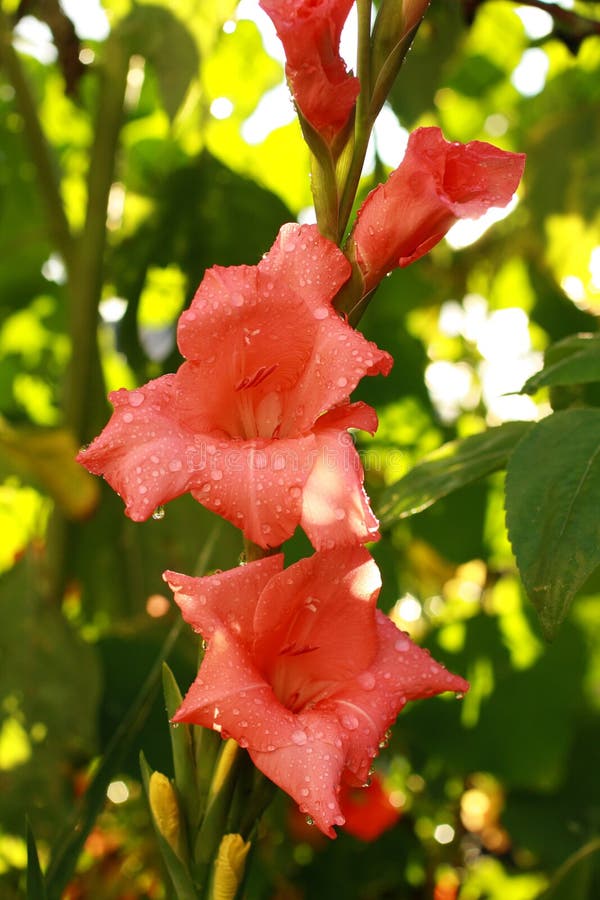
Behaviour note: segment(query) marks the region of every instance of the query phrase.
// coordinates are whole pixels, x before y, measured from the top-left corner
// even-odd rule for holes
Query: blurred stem
[[[372,124],[370,113],[371,87],[370,83],[371,53],[370,37],[371,17],[371,0],[357,0],[358,22],[358,44],[357,73],[361,86],[356,105],[354,151],[353,156],[343,190],[339,210],[336,243],[341,244],[356,197],[369,140]]]
[[[90,387],[101,366],[97,342],[97,311],[102,289],[102,275],[106,236],[106,218],[122,116],[128,66],[128,55],[118,39],[112,39],[107,47],[104,68],[102,72],[93,143],[89,160],[87,207],[83,230],[77,241],[75,262],[70,280],[72,354],[67,377],[66,402],[66,420],[79,440],[87,439],[90,416]]]
[[[43,132],[37,111],[36,104],[18,55],[12,46],[12,32],[8,18],[0,8],[0,61],[14,90],[18,107],[23,120],[25,136],[28,144],[32,160],[36,169],[41,193],[46,209],[49,235],[53,244],[61,255],[68,270],[71,268],[73,259],[73,242],[60,191],[60,180],[46,138]]]

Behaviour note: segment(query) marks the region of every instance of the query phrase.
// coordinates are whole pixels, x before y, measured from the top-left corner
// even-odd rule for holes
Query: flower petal
[[[291,742],[272,751],[258,751],[249,746],[250,756],[258,768],[297,802],[301,812],[309,815],[319,829],[332,838],[336,837],[333,826],[345,823],[338,802],[339,787],[344,766],[345,751],[344,742],[335,722],[315,709],[296,717],[296,723]]]
[[[288,709],[299,710],[332,693],[371,664],[377,647],[374,607],[381,585],[380,574],[368,551],[360,546],[316,554],[275,575],[262,592],[256,608],[254,623],[254,656],[279,699]]]
[[[276,554],[227,571],[204,577],[192,577],[172,571],[163,572],[163,578],[174,593],[174,598],[181,610],[184,620],[205,638],[209,638],[216,629],[223,626],[244,641],[252,645],[255,608],[261,592],[272,578],[283,569],[283,554]],[[238,602],[241,594],[244,598],[244,603]]]
[[[492,206],[506,206],[520,182],[524,166],[525,155],[506,152],[486,143],[476,141],[465,145],[446,141],[439,128],[420,128],[411,134],[404,159],[388,179],[369,195],[358,212],[357,222],[350,237],[350,249],[364,275],[364,295],[374,288],[385,275],[397,266],[405,266],[422,256],[440,240],[458,218],[480,216]]]
[[[352,5],[352,0],[261,0],[260,4],[271,18],[284,47],[286,58],[286,73],[296,102],[303,115],[328,142],[345,126],[359,91],[359,80],[348,73],[344,62],[338,51],[342,29]]]
[[[103,475],[110,485],[125,501],[127,515],[135,521],[145,521],[158,506],[186,492],[194,480],[195,473],[189,450],[194,440],[193,436],[177,419],[174,406],[173,375],[165,375],[133,391],[123,389],[113,392],[108,396],[114,407],[111,419],[100,435],[85,449],[78,454],[77,460],[94,474]]]
[[[204,477],[196,480],[192,495],[202,504],[227,519],[243,531],[246,537],[263,548],[277,547],[292,535],[300,520],[303,487],[314,463],[316,438],[310,434],[305,437],[286,440],[226,441],[197,441],[197,447],[206,463],[202,470]]]
[[[407,701],[430,697],[446,691],[466,692],[470,686],[464,679],[449,672],[432,658],[428,652],[414,644],[407,635],[399,630],[387,616],[377,609],[376,616],[379,645],[374,663],[327,702],[328,708],[335,705],[340,722],[351,734],[346,765],[359,781],[365,781],[373,757],[378,753],[379,743]]]
[[[320,549],[379,540],[379,523],[370,508],[368,498],[363,487],[364,475],[361,462],[350,435],[344,430],[338,430],[351,424],[371,430],[376,430],[377,420],[373,410],[365,404],[353,404],[338,409],[322,417],[315,430],[317,457],[303,491],[301,524],[314,547]]]

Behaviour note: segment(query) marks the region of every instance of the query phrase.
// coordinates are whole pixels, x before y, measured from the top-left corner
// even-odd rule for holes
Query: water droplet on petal
[[[291,739],[296,745],[300,746],[304,745],[307,741],[307,737],[306,732],[300,730],[292,732]]]
[[[312,826],[314,825],[314,821],[312,817],[308,815],[307,814],[305,821],[308,826]]]
[[[341,718],[341,722],[344,728],[348,730],[354,730],[358,728],[359,722],[358,718],[351,714],[344,714]]]
[[[340,521],[346,518],[346,511],[341,508],[337,508],[334,512],[334,515],[336,519]]]
[[[410,640],[407,636],[403,636],[398,638],[395,643],[395,647],[396,651],[401,652],[407,652],[410,648],[411,644]]]
[[[457,700],[463,700],[465,695],[464,692],[457,692],[455,695],[455,696]]]
[[[236,307],[241,307],[244,302],[244,298],[242,294],[238,292],[234,292],[231,296],[231,300],[232,304]]]
[[[163,506],[158,506],[154,511],[152,514],[152,518],[155,520],[160,520],[164,518],[165,514],[165,510]]]
[[[144,401],[144,394],[139,391],[134,391],[129,393],[128,400],[131,406],[136,407],[140,406]]]
[[[223,472],[220,470],[216,469],[211,472],[211,476],[214,481],[218,481],[222,479],[223,477]]]
[[[169,461],[168,467],[171,472],[176,472],[181,470],[183,465],[181,461],[176,458]]]
[[[133,417],[132,413],[128,412],[123,415],[123,421],[126,423],[130,423],[133,421]]]
[[[348,384],[348,380],[344,377],[341,377],[337,379],[337,384],[338,386],[343,388],[344,387]]]
[[[328,316],[328,310],[326,306],[321,306],[316,308],[313,312],[314,318],[318,320],[322,320]]]
[[[357,679],[359,685],[365,690],[371,690],[375,687],[376,681],[375,676],[371,672],[367,671],[360,674]]]

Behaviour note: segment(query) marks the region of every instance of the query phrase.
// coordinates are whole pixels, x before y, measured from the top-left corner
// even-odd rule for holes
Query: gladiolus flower
[[[395,825],[400,817],[400,810],[390,802],[389,793],[385,791],[381,780],[375,773],[367,786],[359,787],[352,787],[343,783],[340,795],[340,808],[345,819],[344,830],[363,841],[368,842],[376,840],[380,835]]]
[[[338,797],[342,776],[359,784],[364,783],[383,736],[407,701],[450,691],[464,692],[469,686],[462,678],[452,675],[415,644],[375,607],[381,582],[377,566],[363,547],[348,547],[319,552],[284,570],[281,553],[226,572],[198,579],[167,571],[164,577],[172,588],[185,620],[209,642],[200,670],[173,720],[198,724],[234,738],[249,754],[257,767],[292,797],[326,835],[335,836],[333,826],[345,824]]]
[[[286,73],[291,91],[302,115],[329,144],[347,122],[359,92],[359,80],[347,72],[345,64],[339,53],[340,35],[354,0],[260,0],[260,5],[271,18],[284,47],[286,58]]]
[[[367,198],[358,212],[358,218],[349,240],[349,252],[357,262],[364,280],[363,293],[369,293],[387,273],[399,266],[404,267],[422,256],[441,240],[453,224],[460,218],[477,218],[490,208],[506,206],[514,194],[523,173],[525,155],[501,150],[487,143],[476,141],[465,144],[447,142],[438,127],[418,128],[411,134],[403,161],[384,184],[379,185]]]
[[[374,410],[362,403],[349,404],[348,397],[364,374],[388,373],[392,358],[353,329],[334,311],[330,301],[350,274],[350,265],[339,249],[320,234],[315,226],[284,225],[272,249],[257,266],[214,267],[207,271],[190,307],[179,319],[178,346],[187,360],[176,373],[163,376],[134,391],[122,389],[110,394],[115,413],[101,434],[77,459],[93,473],[102,474],[126,502],[126,512],[135,522],[147,519],[156,507],[186,492],[240,528],[249,539],[263,547],[278,546],[301,525],[316,548],[376,540],[379,528],[362,487],[363,470],[347,429],[353,427],[373,432],[378,425]]]

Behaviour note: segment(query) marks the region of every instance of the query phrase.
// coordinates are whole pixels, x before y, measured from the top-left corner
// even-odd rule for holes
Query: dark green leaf
[[[160,6],[144,5],[135,8],[117,29],[117,37],[124,40],[131,53],[137,53],[148,59],[153,66],[156,73],[165,110],[171,119],[175,117],[191,82],[198,74],[199,58],[197,46],[184,24],[169,10]]]
[[[197,826],[198,810],[198,795],[194,765],[194,755],[191,726],[184,723],[178,723],[176,728],[172,726],[170,733],[176,787],[191,827]],[[182,696],[174,675],[168,665],[163,663],[163,689],[168,716],[172,717],[182,702]]]
[[[512,449],[531,427],[531,422],[509,422],[459,441],[454,441],[444,445],[419,463],[404,477],[384,491],[378,506],[378,514],[384,527],[393,524],[396,520],[410,516],[427,508],[437,500],[462,487],[505,466]]]
[[[180,633],[182,620],[177,620],[167,636],[160,654],[142,686],[134,703],[116,731],[84,796],[81,808],[73,821],[68,823],[53,852],[47,874],[48,893],[51,900],[60,896],[74,871],[81,850],[105,802],[106,791],[111,779],[118,768],[128,748],[144,721],[151,707],[154,694],[160,680],[163,660],[167,657]]]
[[[517,446],[508,463],[506,486],[506,503],[508,531],[523,582],[539,616],[542,629],[547,638],[551,639],[566,615],[574,595],[600,563],[600,523],[598,512],[600,505],[600,411],[593,409],[573,409],[556,413],[543,420],[530,430]]]
[[[552,347],[546,352],[544,368],[529,378],[523,387],[521,393],[533,394],[542,387],[547,386],[582,384],[596,381],[600,381],[600,335],[594,334],[582,334],[565,339]]]
[[[43,877],[41,869],[34,835],[29,822],[27,822],[27,900],[46,900],[47,896]]]

